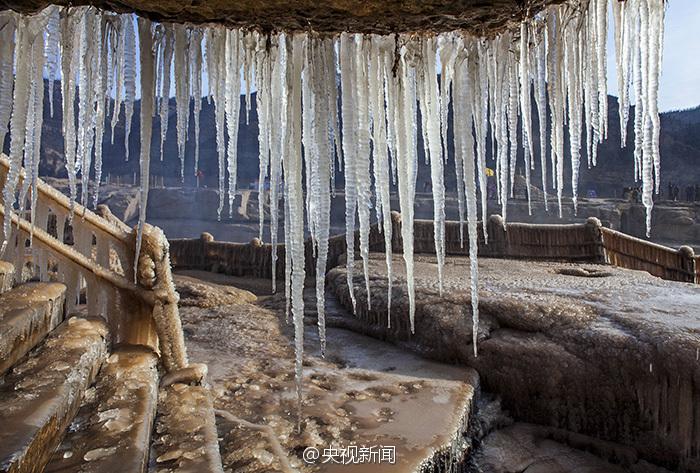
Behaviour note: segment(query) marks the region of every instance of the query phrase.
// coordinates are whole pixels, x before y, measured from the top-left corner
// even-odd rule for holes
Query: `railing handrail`
[[[632,242],[654,248],[660,250],[673,253],[680,254],[679,250],[657,243],[646,240],[606,227],[602,227],[601,230],[604,233],[610,234],[622,239],[625,239]]]
[[[149,322],[154,324],[163,363],[167,371],[188,367],[185,345],[177,305],[179,298],[173,284],[167,240],[158,228],[147,225],[143,233],[143,247],[138,260],[137,282],[129,280],[129,271],[134,266],[135,233],[104,207],[99,209],[105,216],[98,215],[76,202],[71,206],[70,199],[40,179],[37,184],[37,207],[47,207],[58,216],[56,205],[61,207],[60,213],[67,217],[72,209],[75,216],[72,221],[74,234],[84,235],[86,230],[99,241],[107,241],[107,249],[111,245],[120,255],[124,276],[113,269],[102,266],[91,255],[92,239],[89,244],[90,250],[68,245],[61,240],[49,234],[48,228],[41,228],[47,222],[31,222],[12,210],[10,215],[13,226],[26,235],[31,235],[54,256],[78,267],[87,277],[99,279],[119,291],[127,292],[143,304],[143,309],[148,310]],[[9,162],[5,156],[0,155],[0,181],[6,180],[9,173]],[[20,169],[20,186],[25,176],[24,169]],[[5,209],[0,207],[0,217],[4,219]],[[129,314],[121,313],[121,317],[129,321]],[[128,333],[128,322],[123,328]]]
[[[689,247],[671,248],[604,227],[597,218],[589,218],[586,222],[565,224],[504,223],[500,216],[493,215],[486,222],[490,239],[487,246],[479,230],[479,253],[486,257],[533,259],[556,261],[584,261],[590,263],[606,263],[630,269],[644,270],[660,277],[672,280],[700,282],[700,256],[695,256]],[[254,275],[271,273],[260,268],[271,263],[271,259],[260,259],[260,252],[270,252],[270,245],[256,241],[249,243],[216,242],[210,234],[204,234],[199,238],[170,240],[175,265],[229,271],[238,275]],[[416,252],[434,252],[432,228],[433,220],[415,219],[414,248]],[[668,255],[672,261],[666,261],[643,255],[644,251],[630,254],[606,241],[606,235],[621,239],[641,249],[648,248],[650,252]],[[552,240],[562,237],[561,241],[540,254],[531,252],[538,234]],[[392,216],[393,230],[392,252],[400,252],[400,215],[396,213]],[[456,241],[450,240],[446,245],[447,254],[466,255],[469,245],[456,246]],[[446,221],[446,234],[456,238],[455,226],[460,222]],[[284,243],[278,245],[278,252],[284,251]],[[276,264],[283,265],[285,259],[279,258]],[[277,276],[283,274],[278,265]],[[340,243],[345,243],[343,234]],[[485,224],[479,220],[480,228]]]
[[[33,238],[36,239],[48,248],[52,249],[61,257],[66,259],[102,280],[118,288],[132,292],[151,307],[155,305],[157,296],[153,291],[146,290],[121,275],[116,273],[109,269],[103,267],[96,262],[91,260],[70,246],[60,241],[41,228],[37,227],[32,228],[31,222],[19,217],[14,211],[11,215],[12,224],[27,234],[31,233]],[[4,217],[4,208],[0,205],[0,217]]]
[[[103,218],[74,201],[72,209],[75,215],[79,216],[81,220],[121,242],[125,245],[129,246],[132,238],[131,233],[109,221]],[[37,185],[38,192],[52,202],[59,205],[66,213],[70,213],[71,209],[71,203],[69,198],[59,191],[42,180],[38,178]],[[5,154],[0,153],[0,167],[4,168],[5,173],[9,172],[10,164],[8,158]],[[19,181],[20,185],[25,177],[25,171],[21,169]]]

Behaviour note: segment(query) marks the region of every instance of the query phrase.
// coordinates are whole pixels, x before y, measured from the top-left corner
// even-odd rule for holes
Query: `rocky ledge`
[[[231,27],[255,28],[265,31],[299,31],[338,32],[345,31],[387,34],[403,32],[466,30],[476,34],[489,34],[512,26],[527,15],[536,13],[547,4],[562,3],[564,0],[464,0],[460,1],[438,0],[427,1],[417,0],[212,0],[205,1],[152,0],[0,0],[0,10],[8,8],[26,13],[34,13],[52,3],[62,5],[91,5],[121,13],[132,12],[155,20],[183,23],[221,23]]]
[[[471,309],[468,287],[469,261],[464,258],[449,258],[445,268],[444,295],[439,295],[435,257],[418,256],[415,271],[417,281],[415,334],[410,334],[404,267],[400,257],[394,257],[395,282],[391,308],[391,328],[387,328],[387,282],[384,255],[371,255],[370,268],[371,311],[360,270],[355,277],[357,316],[333,322],[400,345],[433,359],[467,365],[478,370],[484,390],[499,395],[505,408],[518,420],[554,427],[626,445],[633,453],[617,460],[625,468],[640,458],[677,471],[700,472],[700,286],[665,281],[644,273],[605,266],[479,259],[481,320],[478,335],[478,358],[473,355]],[[329,286],[343,305],[351,307],[345,270],[337,267],[328,274]]]

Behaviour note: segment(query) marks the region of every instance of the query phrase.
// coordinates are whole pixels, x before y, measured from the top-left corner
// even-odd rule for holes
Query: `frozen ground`
[[[651,472],[660,470],[643,468],[635,449],[556,429],[514,421],[490,395],[477,402],[482,388],[475,370],[466,366],[435,362],[414,354],[406,343],[393,344],[377,340],[340,327],[360,329],[361,318],[352,318],[329,290],[327,296],[328,328],[328,352],[325,360],[319,357],[312,287],[307,289],[304,421],[301,434],[296,433],[291,327],[285,324],[283,296],[269,296],[270,282],[194,271],[179,272],[175,279],[181,296],[181,314],[191,360],[208,363],[217,406],[247,420],[272,426],[294,466],[304,471],[375,472],[415,471],[422,461],[437,458],[434,452],[454,444],[458,436],[470,456],[463,462],[464,471],[499,472]],[[219,419],[222,456],[228,471],[243,472],[282,471],[265,436]],[[301,461],[304,448],[352,445],[395,445],[397,465],[308,465]],[[459,262],[450,262],[448,292],[460,290],[467,277]],[[425,292],[432,286],[433,270],[429,259],[419,263],[419,281]],[[487,269],[483,269],[486,291],[503,291],[495,274],[491,283]],[[503,375],[522,381],[509,365],[509,358],[504,358]],[[377,290],[381,291],[381,270],[374,262]],[[536,297],[535,281],[522,297]],[[567,284],[561,284],[555,297],[565,297]],[[450,342],[469,350],[467,343],[455,339]],[[460,423],[470,420],[468,432]],[[520,374],[529,378],[531,367]],[[423,297],[423,302],[432,304],[435,300]],[[465,315],[454,309],[452,316]],[[559,274],[551,279],[567,279]],[[497,263],[484,262],[485,268]],[[555,269],[569,266],[551,265]],[[456,435],[464,429],[466,436]]]
[[[181,314],[191,360],[209,364],[209,378],[215,394],[215,405],[251,422],[269,424],[290,456],[291,465],[303,471],[344,472],[392,472],[415,471],[421,463],[450,448],[466,426],[472,399],[478,387],[478,377],[472,368],[447,365],[427,360],[389,344],[345,330],[330,328],[328,334],[328,352],[325,360],[320,357],[314,325],[308,325],[304,374],[304,408],[300,435],[296,431],[296,419],[291,328],[285,324],[284,299],[280,297],[256,296],[245,290],[231,289],[230,283],[264,294],[269,294],[269,281],[246,280],[200,272],[186,272],[176,275],[176,282],[182,297]],[[244,429],[220,420],[221,451],[226,469],[236,473],[281,471],[280,465],[265,437],[258,432]],[[396,464],[342,466],[337,464],[309,465],[300,460],[305,448],[347,447],[352,444],[363,446],[395,446]]]
[[[420,256],[416,258],[417,301],[415,334],[409,334],[407,319],[408,310],[403,281],[396,283],[392,308],[392,329],[386,327],[386,279],[383,255],[374,255],[370,264],[372,309],[368,311],[362,275],[355,275],[358,315],[342,320],[345,326],[391,342],[434,359],[457,363],[478,369],[484,390],[500,395],[505,408],[517,419],[566,429],[633,447],[636,456],[681,471],[700,471],[700,286],[664,281],[644,273],[605,266],[480,259],[480,300],[479,357],[473,355],[468,284],[468,259],[450,257],[445,268],[445,294],[438,295],[435,257]],[[350,304],[344,268],[335,268],[327,276],[333,292],[347,308]],[[401,257],[394,257],[395,270],[400,277],[404,270]]]

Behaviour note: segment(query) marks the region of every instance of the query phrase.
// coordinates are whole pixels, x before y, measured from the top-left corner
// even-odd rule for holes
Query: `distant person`
[[[667,194],[668,200],[673,200],[673,186],[672,182],[669,182],[668,185],[668,196]]]
[[[695,200],[696,202],[700,202],[700,184],[696,184],[695,187]]]
[[[639,201],[640,192],[639,187],[634,187],[632,190],[632,199],[631,199],[634,203],[638,203]]]
[[[673,201],[676,202],[679,200],[680,190],[678,186],[674,184],[673,189]]]
[[[197,187],[200,187],[200,181],[204,179],[204,172],[200,169],[198,169],[196,173],[196,183]]]
[[[689,202],[694,202],[695,200],[695,187],[691,185],[686,188],[686,201]]]

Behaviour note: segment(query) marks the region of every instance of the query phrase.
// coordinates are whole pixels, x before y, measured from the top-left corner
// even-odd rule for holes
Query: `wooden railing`
[[[169,241],[171,250],[171,259],[174,267],[182,269],[197,269],[228,274],[236,276],[245,276],[259,278],[272,278],[272,245],[263,243],[255,237],[250,243],[239,243],[216,241],[210,233],[203,233],[200,238],[188,239],[173,239]],[[345,235],[337,235],[329,238],[329,245],[327,263],[327,270],[337,266],[345,256],[347,248]],[[384,246],[383,236],[378,230],[377,225],[372,225],[370,232],[369,241],[371,250],[376,251],[383,250]],[[277,244],[276,277],[280,279],[284,276],[285,252],[285,244]],[[309,238],[305,243],[306,268],[315,268],[315,260],[312,242]],[[356,233],[356,254],[359,254],[359,233]]]
[[[600,238],[601,223],[593,217],[587,223],[562,225],[545,225],[518,223],[504,223],[500,216],[494,215],[487,220],[488,244],[485,240],[482,229],[482,222],[478,223],[479,246],[478,254],[485,257],[520,259],[603,262],[603,250]],[[466,223],[460,232],[460,222],[446,222],[446,255],[468,255],[468,248]],[[416,253],[434,253],[433,221],[429,220],[415,220],[414,225],[414,247]],[[393,220],[400,225],[400,217]],[[395,227],[394,232],[401,231]]]
[[[550,225],[515,223],[504,223],[500,216],[494,215],[487,220],[488,245],[483,235],[481,221],[478,225],[479,241],[478,253],[482,257],[559,261],[569,261],[608,264],[630,269],[642,270],[668,280],[700,283],[700,256],[695,256],[690,246],[676,250],[646,241],[603,227],[597,218],[590,218],[582,224]],[[271,278],[271,246],[262,244],[256,239],[247,244],[214,241],[210,234],[203,234],[201,238],[171,240],[173,263],[176,267],[193,268],[242,276]],[[468,256],[468,248],[466,223],[460,231],[460,222],[446,222],[446,254]],[[414,223],[414,253],[434,254],[433,221],[417,219]],[[345,237],[343,235],[330,238],[328,268],[337,265],[346,252]],[[392,253],[402,252],[400,214],[392,212]],[[370,250],[384,251],[383,237],[375,224],[370,231]],[[279,245],[276,274],[280,279],[284,274],[284,245]],[[306,242],[307,267],[312,267],[311,241]]]
[[[71,312],[80,301],[83,293],[89,315],[102,316],[108,321],[113,344],[135,344],[149,346],[160,353],[164,368],[171,372],[188,366],[180,320],[177,307],[178,299],[172,280],[168,243],[160,229],[147,225],[144,231],[142,248],[137,266],[134,260],[136,234],[104,208],[100,209],[103,217],[74,202],[72,209],[69,198],[40,180],[37,186],[37,196],[33,223],[27,211],[21,214],[13,210],[11,215],[12,227],[6,251],[2,258],[15,263],[15,282],[24,282],[27,274],[41,280],[57,280],[67,285],[66,310]],[[4,187],[10,167],[6,156],[0,155],[0,189]],[[64,236],[64,228],[69,228],[72,233],[73,245],[66,244]],[[0,219],[4,218],[4,204],[0,203]],[[22,171],[19,180],[20,189],[24,178]],[[138,268],[134,279],[134,266]],[[5,238],[0,227],[0,237]],[[31,190],[26,197],[31,199]]]
[[[606,260],[609,264],[626,268],[646,271],[653,275],[669,280],[689,282],[697,282],[697,260],[691,247],[684,246],[677,250],[650,242],[607,228],[602,228],[602,236]]]

